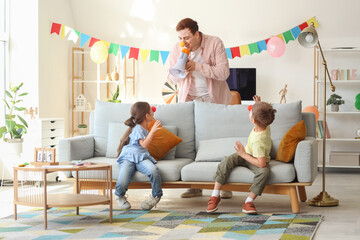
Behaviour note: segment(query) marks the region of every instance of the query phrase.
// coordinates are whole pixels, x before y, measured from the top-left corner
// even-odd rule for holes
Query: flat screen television
[[[256,94],[256,68],[230,68],[230,74],[227,80],[226,80],[231,91],[238,91],[240,94],[242,102],[243,100],[248,101],[253,101],[252,97]]]

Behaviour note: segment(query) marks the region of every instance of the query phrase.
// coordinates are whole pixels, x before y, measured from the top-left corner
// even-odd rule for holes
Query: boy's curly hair
[[[274,109],[273,109],[272,105],[266,102],[264,102],[260,101],[260,102],[255,103],[252,108],[252,115],[257,125],[264,128],[271,124],[273,122],[275,118],[275,113],[278,112]]]

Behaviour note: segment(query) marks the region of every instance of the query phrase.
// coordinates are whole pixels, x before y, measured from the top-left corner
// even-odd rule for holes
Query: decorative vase
[[[331,111],[334,112],[338,112],[339,110],[339,105],[332,104],[331,107]]]
[[[106,81],[111,81],[112,80],[109,73],[107,73],[106,77]]]
[[[6,153],[8,154],[20,156],[23,150],[23,139],[5,139],[5,141],[6,147],[5,145]]]
[[[114,66],[113,71],[111,74],[111,77],[113,81],[118,81],[119,79],[119,73],[117,72],[117,68],[118,67]]]

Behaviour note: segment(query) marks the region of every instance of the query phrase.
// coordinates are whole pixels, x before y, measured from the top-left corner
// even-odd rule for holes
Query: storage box
[[[330,165],[337,166],[359,166],[360,164],[360,152],[340,152],[331,151],[330,154]]]

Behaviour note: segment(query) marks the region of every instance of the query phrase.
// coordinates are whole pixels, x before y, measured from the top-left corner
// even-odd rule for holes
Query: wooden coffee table
[[[108,164],[98,163],[89,165],[77,166],[62,162],[60,165],[44,166],[32,166],[20,167],[14,166],[14,219],[17,220],[17,205],[21,205],[44,208],[44,226],[47,230],[47,209],[54,207],[76,207],[76,212],[79,216],[79,207],[83,206],[100,205],[102,204],[109,205],[109,220],[112,224],[112,190],[111,186],[112,182],[112,166]],[[59,171],[72,171],[76,175],[73,192],[72,194],[66,194],[62,193],[56,194],[47,194],[47,181],[46,174],[54,172],[58,172]],[[97,183],[96,190],[82,190],[80,193],[80,183],[85,184],[88,182],[93,182],[95,179]],[[37,184],[40,180],[41,184]]]

